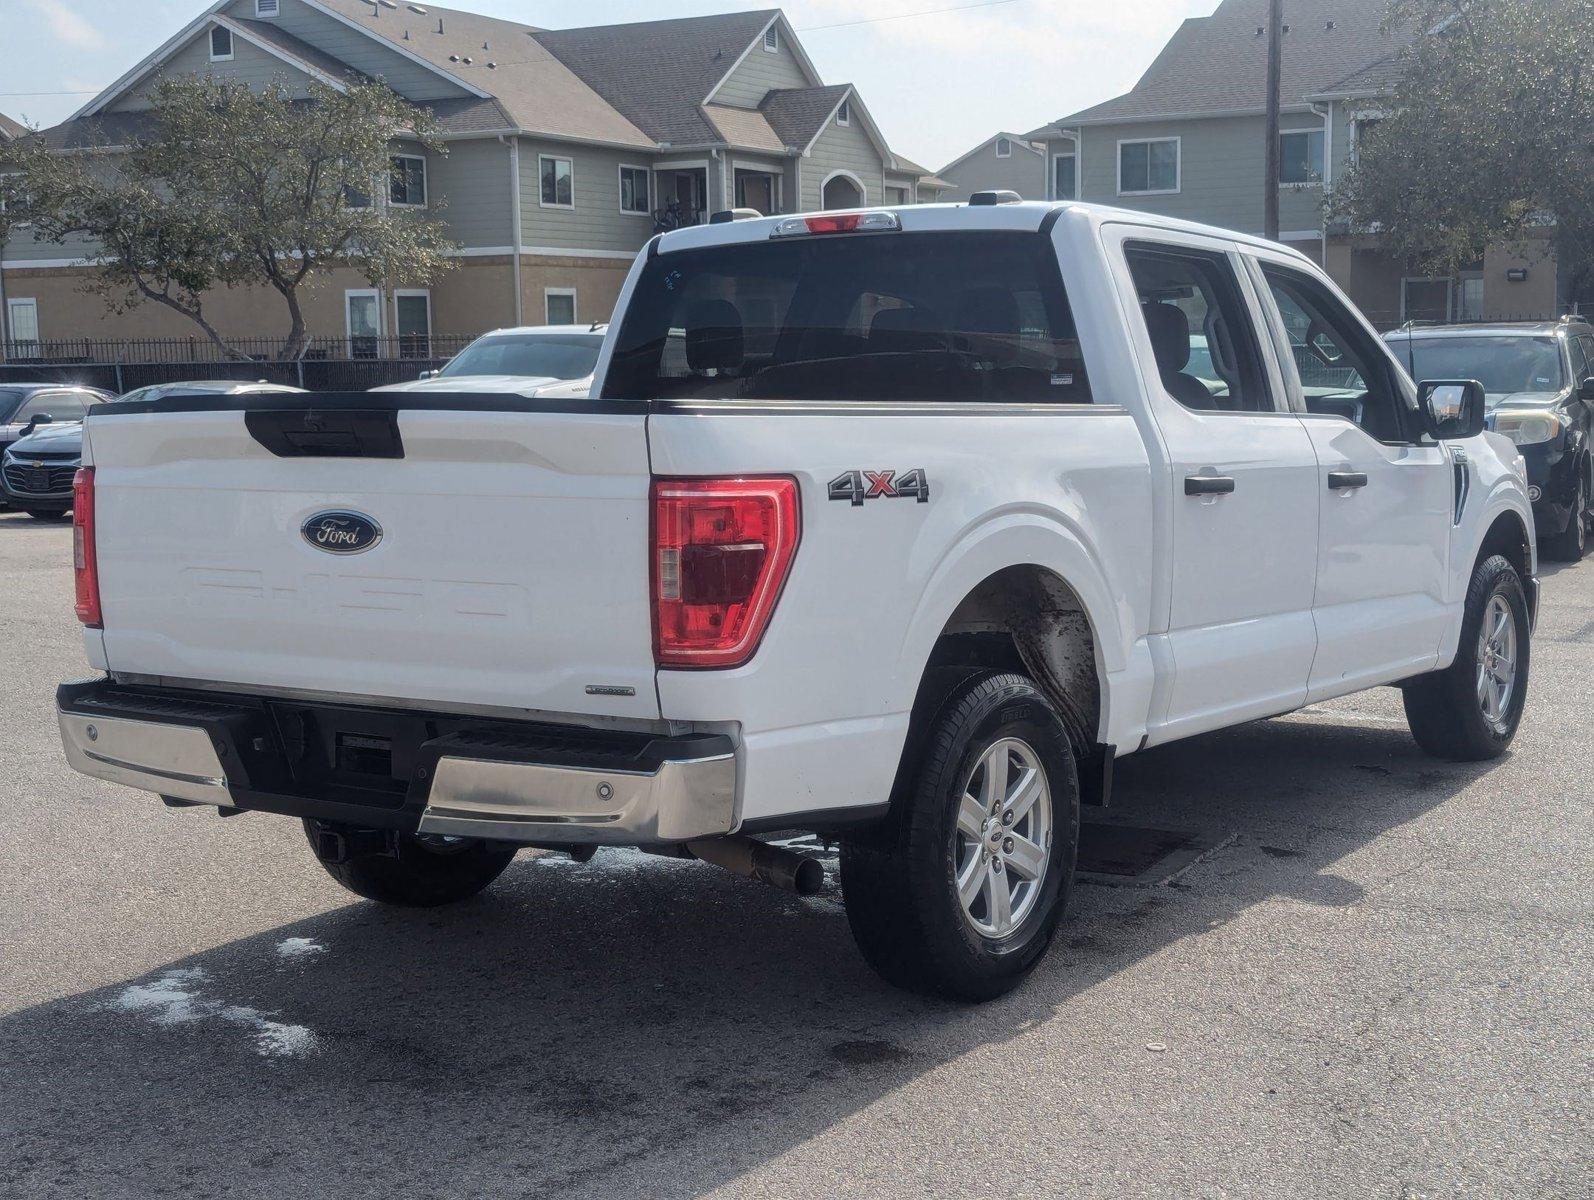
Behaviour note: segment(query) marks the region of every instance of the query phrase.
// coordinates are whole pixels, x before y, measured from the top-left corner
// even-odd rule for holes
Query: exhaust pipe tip
[[[823,889],[825,878],[824,866],[816,859],[802,855],[795,855],[800,861],[795,867],[792,877],[793,885],[792,889],[797,895],[804,896],[815,895]]]
[[[695,857],[722,867],[732,872],[800,896],[814,895],[823,889],[825,878],[824,866],[817,860],[788,849],[744,836],[732,835],[688,842],[686,847]]]

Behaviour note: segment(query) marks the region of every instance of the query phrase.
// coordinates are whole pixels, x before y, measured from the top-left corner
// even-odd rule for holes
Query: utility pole
[[[1279,235],[1278,182],[1280,174],[1280,88],[1282,33],[1282,0],[1269,0],[1267,47],[1266,144],[1264,190],[1264,237],[1276,241]]]

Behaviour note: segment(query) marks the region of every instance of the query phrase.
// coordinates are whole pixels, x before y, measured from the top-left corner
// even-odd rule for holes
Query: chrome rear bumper
[[[351,802],[347,775],[306,782],[287,765],[274,714],[262,698],[242,696],[203,697],[121,688],[107,682],[63,685],[58,694],[58,718],[68,763],[86,775],[184,801],[233,809],[267,811],[356,825],[520,843],[668,844],[731,832],[736,826],[737,763],[733,744],[721,734],[660,738],[638,735],[592,744],[593,730],[562,744],[555,726],[527,727],[524,732],[464,730],[409,745],[404,756],[416,764],[410,780],[387,780],[389,802],[367,805]],[[380,710],[359,710],[362,729],[382,721]],[[414,723],[414,714],[393,714],[394,734]],[[330,724],[348,710],[328,707],[321,718]]]

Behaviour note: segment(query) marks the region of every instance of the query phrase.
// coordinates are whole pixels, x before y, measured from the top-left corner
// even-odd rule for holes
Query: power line
[[[809,32],[936,15],[998,6],[1018,2],[1018,0],[982,0],[984,2],[922,11],[840,22],[822,25],[795,28],[795,32]]]

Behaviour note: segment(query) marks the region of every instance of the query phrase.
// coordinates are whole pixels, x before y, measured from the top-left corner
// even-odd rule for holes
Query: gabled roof
[[[335,57],[289,33],[273,22],[255,19],[230,17],[218,14],[213,20],[232,29],[290,64],[302,67],[308,73],[325,77],[329,80],[347,83],[357,82],[367,77]]]
[[[809,145],[851,90],[851,85],[840,84],[816,87],[770,90],[763,99],[759,109],[775,132],[786,145],[802,149]]]
[[[703,112],[726,143],[734,147],[785,154],[789,146],[776,132],[762,111],[713,104],[703,106]]]
[[[1060,126],[1124,120],[1259,111],[1265,106],[1268,0],[1224,0],[1210,16],[1186,19],[1130,92],[1058,120]],[[1291,0],[1285,11],[1288,30],[1282,40],[1281,100],[1285,108],[1303,108],[1307,98],[1397,52],[1410,40],[1410,33],[1381,31],[1388,0]]]
[[[778,14],[775,9],[739,13],[538,32],[534,40],[589,85],[622,116],[654,141],[680,146],[719,142],[719,135],[701,109],[727,71]]]
[[[0,112],[0,142],[10,141],[26,135],[30,132],[25,126]]]
[[[1392,94],[1403,77],[1406,67],[1405,52],[1402,50],[1379,60],[1335,82],[1317,93],[1309,95],[1309,99],[1347,98],[1361,96],[1382,96]]]
[[[1031,139],[1035,135],[1023,135],[1003,130],[995,133],[985,140],[938,170],[943,173],[949,171],[961,163],[1003,138],[1008,140],[1011,147],[1042,156],[1046,153],[1043,148],[1034,144]]]

